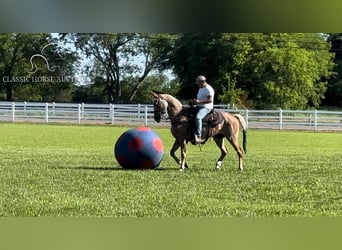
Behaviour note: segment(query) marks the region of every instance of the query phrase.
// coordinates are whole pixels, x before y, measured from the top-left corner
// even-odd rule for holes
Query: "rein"
[[[188,123],[191,119],[192,121],[192,117],[185,113],[187,112],[184,112],[185,108],[183,105],[182,108],[180,112],[176,115],[172,117],[168,117],[167,119],[171,120],[171,125],[178,124]],[[182,116],[186,118],[187,119],[181,120],[180,119],[181,115]]]

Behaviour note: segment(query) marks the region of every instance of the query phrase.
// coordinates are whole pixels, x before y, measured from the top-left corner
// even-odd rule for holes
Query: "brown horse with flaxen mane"
[[[170,154],[173,158],[180,166],[181,171],[188,167],[186,160],[186,145],[189,141],[194,144],[195,121],[194,120],[196,110],[197,109],[191,106],[183,106],[181,102],[171,95],[157,92],[153,92],[154,120],[159,123],[162,118],[171,120],[171,132],[175,140],[170,152]],[[241,115],[227,112],[214,110],[203,119],[202,131],[202,139],[204,139],[204,143],[211,137],[213,138],[217,146],[220,148],[221,154],[216,163],[216,169],[221,169],[222,162],[228,152],[228,150],[224,143],[224,137],[228,140],[235,150],[238,156],[238,166],[239,170],[243,171],[243,156],[246,151],[247,133],[246,123],[244,119]],[[238,139],[240,128],[242,128],[243,136],[243,148],[238,144]],[[175,153],[180,146],[181,150],[181,159],[178,158]]]

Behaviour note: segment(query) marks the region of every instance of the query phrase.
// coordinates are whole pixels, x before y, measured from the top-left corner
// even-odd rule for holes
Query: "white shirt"
[[[214,89],[208,84],[207,83],[204,87],[200,88],[199,89],[197,95],[197,99],[200,100],[207,100],[209,95],[210,97],[211,95],[212,102],[204,104],[201,104],[197,106],[204,107],[209,109],[213,109],[214,91]]]

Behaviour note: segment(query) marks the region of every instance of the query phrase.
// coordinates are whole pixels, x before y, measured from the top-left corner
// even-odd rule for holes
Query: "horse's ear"
[[[157,98],[158,98],[158,94],[153,91],[151,91],[151,93],[152,97]]]

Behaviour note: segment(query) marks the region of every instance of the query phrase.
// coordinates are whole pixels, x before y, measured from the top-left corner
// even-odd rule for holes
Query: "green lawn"
[[[180,172],[177,165],[168,154],[173,141],[168,128],[154,128],[163,141],[166,153],[160,166],[156,170],[132,171],[122,169],[114,159],[113,150],[115,141],[129,127],[97,126],[78,126],[31,124],[16,124],[0,123],[0,216],[43,216],[140,217],[198,217],[207,216],[211,217],[234,216],[251,217],[326,216],[333,217],[342,215],[342,133],[297,132],[252,130],[248,132],[248,152],[245,158],[245,172],[238,172],[237,157],[230,145],[230,152],[223,164],[221,171],[214,171],[215,160],[219,157],[219,150],[211,139],[201,149],[197,146],[188,145],[188,162],[190,169],[185,172]]]

